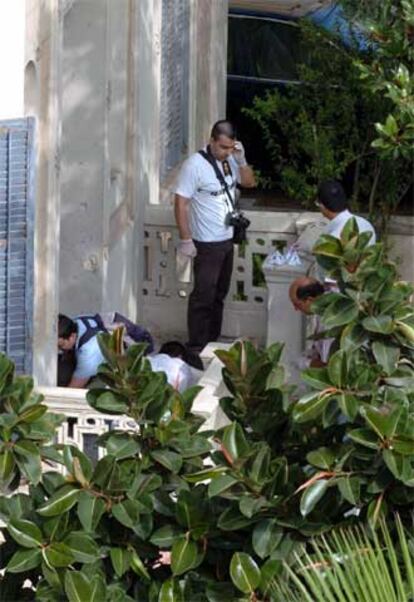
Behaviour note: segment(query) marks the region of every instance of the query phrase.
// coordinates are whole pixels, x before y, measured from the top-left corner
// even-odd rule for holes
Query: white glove
[[[244,146],[243,146],[242,142],[238,141],[236,141],[234,147],[234,149],[233,156],[236,162],[239,167],[243,167],[247,165]]]
[[[177,251],[184,256],[191,258],[194,258],[197,254],[197,250],[192,239],[188,239],[184,240],[180,240],[178,244]]]

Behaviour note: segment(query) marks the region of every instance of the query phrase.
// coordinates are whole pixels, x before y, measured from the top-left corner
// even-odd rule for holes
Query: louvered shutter
[[[187,152],[188,134],[189,88],[189,35],[190,3],[186,0],[162,0],[162,43],[161,66],[161,103],[160,126],[160,147],[161,151],[160,164],[160,177],[162,182],[171,169],[176,166]]]
[[[15,364],[17,372],[30,374],[32,369],[33,284],[33,228],[34,224],[33,147],[34,119],[28,118],[15,120],[0,121],[0,351],[7,354]]]

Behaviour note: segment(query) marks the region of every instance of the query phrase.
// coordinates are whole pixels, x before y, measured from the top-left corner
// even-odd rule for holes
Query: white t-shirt
[[[91,338],[78,349],[79,342],[82,336],[86,332],[86,327],[81,319],[75,319],[78,329],[78,335],[75,349],[76,355],[76,367],[72,377],[81,379],[88,378],[88,379],[96,375],[98,370],[99,365],[105,361],[99,346],[96,335]],[[96,327],[96,322],[90,318],[90,324],[92,327]]]
[[[178,177],[175,193],[190,200],[190,221],[192,236],[194,240],[202,242],[217,242],[231,239],[233,235],[233,227],[226,225],[226,216],[233,210],[227,195],[219,181],[212,166],[198,153],[194,153],[184,163]],[[238,165],[231,155],[228,160],[232,174],[224,177],[234,201],[237,182],[240,178]],[[224,176],[224,174],[221,161],[217,163]]]
[[[337,215],[328,224],[324,233],[335,237],[339,239],[341,235],[343,229],[347,222],[353,217],[355,218],[360,232],[372,232],[371,238],[369,242],[369,246],[375,244],[376,240],[376,236],[375,231],[371,223],[363,217],[357,216],[353,214],[348,210],[344,210]]]
[[[179,358],[174,358],[162,353],[157,353],[159,354],[149,355],[147,358],[150,362],[153,372],[163,372],[166,374],[168,383],[180,392],[184,391],[195,383],[193,374],[190,366]]]

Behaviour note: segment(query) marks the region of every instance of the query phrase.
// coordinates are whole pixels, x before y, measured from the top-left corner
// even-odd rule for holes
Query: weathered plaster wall
[[[139,77],[138,53],[140,24],[138,10],[145,3],[134,0],[83,0],[72,4],[65,14],[63,40],[63,79],[62,186],[60,284],[60,311],[72,314],[117,309],[135,319],[139,303],[139,266],[138,241],[140,233],[139,198],[137,182],[137,84]]]
[[[42,384],[51,385],[55,383],[56,365],[56,319],[58,308],[59,215],[60,203],[60,184],[61,64],[62,18],[58,0],[26,0],[25,90],[25,114],[36,117],[36,131],[35,230],[34,313],[33,336],[33,369],[35,378]]]

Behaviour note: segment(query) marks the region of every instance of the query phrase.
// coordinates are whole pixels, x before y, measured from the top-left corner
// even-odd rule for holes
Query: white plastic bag
[[[292,266],[301,266],[302,262],[299,255],[295,244],[291,245],[291,246],[284,248],[282,252],[277,250],[273,252],[266,258],[265,263],[265,267],[283,266],[287,265]]]

